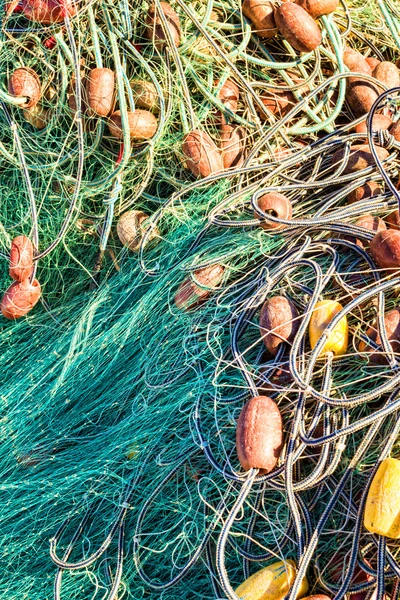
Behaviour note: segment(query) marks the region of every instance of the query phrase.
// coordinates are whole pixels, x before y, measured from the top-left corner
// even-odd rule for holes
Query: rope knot
[[[110,206],[114,204],[115,204],[116,200],[118,199],[119,195],[123,188],[121,181],[118,179],[116,179],[114,185],[112,189],[108,195],[104,197],[103,202],[104,206]]]
[[[380,130],[377,132],[377,141],[378,145],[390,150],[395,146],[396,140],[392,134],[387,130]]]

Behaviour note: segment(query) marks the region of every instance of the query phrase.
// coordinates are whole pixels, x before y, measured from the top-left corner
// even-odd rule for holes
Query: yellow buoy
[[[296,563],[292,560],[288,560],[284,562],[280,561],[272,564],[256,572],[241,584],[235,591],[238,597],[244,600],[282,600],[288,593],[294,581],[296,573]],[[305,576],[302,581],[298,592],[296,598],[301,598],[308,592],[308,582]]]
[[[400,460],[392,458],[388,458],[382,461],[374,477],[370,486],[367,498],[364,515],[364,525],[367,530],[374,533],[394,539],[400,539]]]
[[[309,334],[311,347],[314,348],[331,321],[343,308],[339,302],[332,300],[324,300],[317,303],[312,314],[309,325]],[[345,315],[337,324],[330,333],[319,355],[319,357],[329,352],[331,352],[337,356],[345,354],[347,349],[348,341],[348,323]]]

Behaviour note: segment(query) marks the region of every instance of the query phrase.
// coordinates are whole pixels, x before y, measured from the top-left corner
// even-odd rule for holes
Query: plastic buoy
[[[400,539],[400,460],[392,458],[388,458],[382,461],[371,483],[366,502],[364,516],[364,526],[369,532],[378,534],[393,539]]]
[[[288,560],[284,562],[280,561],[272,564],[256,572],[246,580],[237,588],[235,592],[239,598],[243,598],[246,600],[282,600],[288,593],[294,581],[296,573],[296,563],[292,560]],[[301,598],[308,592],[308,582],[306,577],[304,577],[299,588],[296,598]]]
[[[331,321],[343,308],[339,302],[331,300],[324,300],[317,303],[312,314],[309,326],[309,334],[311,347],[314,348]],[[336,325],[333,330],[329,333],[328,337],[321,351],[319,357],[329,352],[333,352],[337,356],[345,354],[347,349],[348,341],[348,325],[346,315]]]

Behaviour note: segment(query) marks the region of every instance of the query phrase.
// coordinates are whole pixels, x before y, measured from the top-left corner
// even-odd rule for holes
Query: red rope
[[[116,163],[116,165],[119,165],[122,159],[124,149],[124,145],[122,142],[121,144],[118,156]]]

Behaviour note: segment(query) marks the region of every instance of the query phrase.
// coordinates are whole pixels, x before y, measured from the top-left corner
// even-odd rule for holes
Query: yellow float
[[[382,461],[374,477],[370,486],[367,498],[364,515],[364,526],[369,532],[378,534],[389,538],[396,539],[400,539],[400,460],[392,458],[388,458]]]
[[[280,561],[272,564],[256,572],[241,584],[235,591],[238,597],[244,600],[282,600],[288,593],[294,581],[296,574],[296,563],[292,560],[288,560],[284,562]],[[296,598],[300,598],[304,597],[308,590],[308,582],[306,577],[304,577],[299,588]]]
[[[342,305],[338,302],[333,300],[324,300],[316,303],[309,324],[309,335],[311,347],[313,349],[334,317],[343,309]],[[345,315],[336,325],[329,335],[318,356],[322,356],[330,352],[337,356],[345,354],[347,350],[348,340],[348,323]]]

